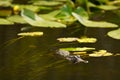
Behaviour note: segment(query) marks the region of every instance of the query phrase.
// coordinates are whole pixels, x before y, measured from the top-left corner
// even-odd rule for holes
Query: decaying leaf
[[[43,32],[24,32],[22,33],[18,33],[18,36],[32,36],[30,37],[37,36],[42,36],[43,34]]]
[[[58,38],[57,40],[61,42],[70,42],[77,41],[78,38],[68,37],[70,38]]]
[[[98,50],[100,51],[96,51],[91,54],[88,55],[91,57],[97,57],[108,56],[112,56],[113,54],[108,52],[105,50]]]

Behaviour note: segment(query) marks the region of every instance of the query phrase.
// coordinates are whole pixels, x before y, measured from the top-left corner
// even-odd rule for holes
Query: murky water
[[[45,31],[45,35],[41,37],[27,37],[19,39],[16,38],[18,38],[17,33],[21,31],[20,30],[21,25],[18,25],[14,26],[0,26],[0,45],[1,43],[0,50],[0,80],[119,80],[120,78],[119,73],[120,75],[119,67],[120,69],[120,60],[119,56],[104,57],[96,58],[84,58],[90,62],[87,64],[82,63],[78,64],[73,64],[63,59],[58,56],[54,55],[54,53],[48,50],[50,49],[52,45],[56,43],[55,40],[61,34],[59,29],[48,29],[48,31]],[[119,41],[111,39],[107,37],[106,37],[103,39],[99,33],[93,35],[93,33],[89,34],[89,36],[97,36],[100,40],[99,42],[91,46],[95,46],[98,49],[106,49],[113,52],[120,52],[119,45]],[[102,30],[99,32],[103,31],[103,35],[104,33],[104,31]],[[88,32],[90,30],[89,28]],[[7,42],[6,43],[6,44],[3,43]]]

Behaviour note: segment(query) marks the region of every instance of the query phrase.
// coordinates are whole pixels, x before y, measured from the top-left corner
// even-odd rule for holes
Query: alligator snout
[[[75,64],[78,63],[83,62],[84,63],[88,63],[88,61],[84,60],[79,56],[81,55],[70,55],[70,52],[68,51],[63,50],[59,49],[60,50],[56,50],[56,54],[60,54],[59,55],[64,57],[66,59],[70,61]]]

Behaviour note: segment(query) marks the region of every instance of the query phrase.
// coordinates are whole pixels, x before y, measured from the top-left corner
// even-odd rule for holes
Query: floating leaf
[[[33,37],[38,36],[42,36],[43,34],[43,32],[24,32],[22,33],[18,33],[18,36],[29,36]]]
[[[65,38],[58,38],[57,40],[61,42],[69,42],[78,41],[80,43],[94,43],[98,40],[95,38],[89,38],[85,37],[79,38],[72,37],[69,37]]]
[[[97,57],[108,56],[112,56],[112,53],[110,53],[105,50],[98,50],[100,51],[96,51],[93,53],[88,55],[91,57]]]
[[[38,12],[40,9],[40,7],[32,5],[22,5],[14,4],[13,6],[15,9],[16,5],[20,11],[21,10],[25,8],[30,10],[34,12]]]
[[[27,22],[20,16],[18,15],[14,15],[9,17],[6,19],[12,22],[19,23],[23,24]]]
[[[115,39],[120,39],[120,27],[119,29],[108,32],[108,34],[107,35]]]
[[[83,37],[76,40],[80,43],[94,43],[98,40],[95,38],[91,38]]]
[[[72,47],[68,48],[59,48],[67,51],[88,51],[95,50],[95,48],[83,47],[79,47],[75,48]]]
[[[11,5],[11,0],[0,0],[0,6],[5,7],[7,7]]]
[[[47,6],[54,6],[61,5],[63,3],[56,1],[37,1],[32,4],[36,5]]]
[[[22,16],[26,21],[27,22],[33,26],[40,27],[49,27],[60,28],[64,28],[67,26],[65,25],[64,24],[53,21],[44,20],[44,19],[40,17],[36,14],[30,10],[28,9],[23,9],[21,13]]]
[[[59,11],[61,10],[57,10],[53,11],[47,14],[40,14],[39,16],[47,20],[56,20],[58,19],[54,17],[61,12]]]
[[[71,37],[67,38],[58,38],[57,40],[61,42],[70,42],[77,41],[78,38],[74,38]]]
[[[80,55],[86,55],[87,52],[74,52],[71,54]]]
[[[119,7],[111,5],[99,5],[101,6],[96,6],[99,8],[105,10],[114,10],[119,9]]]
[[[84,19],[79,15],[73,12],[72,11],[72,15],[83,25],[87,27],[92,27],[105,28],[114,28],[119,26],[117,25],[112,23],[106,22],[100,21],[102,22],[88,20],[86,19]]]
[[[0,18],[0,25],[10,25],[14,24],[14,23],[7,20],[3,18]]]

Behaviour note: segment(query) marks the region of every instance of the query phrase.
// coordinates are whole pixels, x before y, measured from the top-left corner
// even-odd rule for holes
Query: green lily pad
[[[18,15],[14,15],[9,17],[6,19],[12,22],[19,23],[23,24],[26,23],[28,23],[20,16]]]
[[[43,32],[21,32],[23,33],[18,33],[18,36],[32,36],[30,37],[42,36],[43,34]]]
[[[95,48],[85,47],[79,47],[73,48],[75,47],[71,47],[69,48],[60,48],[60,49],[68,51],[90,51],[95,50]]]
[[[120,27],[119,29],[108,32],[108,34],[107,35],[115,39],[120,39]]]
[[[3,18],[0,18],[0,25],[10,25],[14,24],[14,23],[7,20]]]
[[[100,22],[96,21],[93,21],[82,18],[81,16],[73,12],[72,11],[72,15],[83,25],[87,27],[92,27],[105,28],[113,28],[118,27],[118,25],[111,23],[103,21],[98,21]]]
[[[66,25],[58,22],[47,20],[44,19],[40,17],[32,11],[28,9],[23,9],[21,13],[22,16],[26,21],[27,22],[31,25],[33,26],[40,27],[45,27],[58,28],[65,28],[66,26]]]

